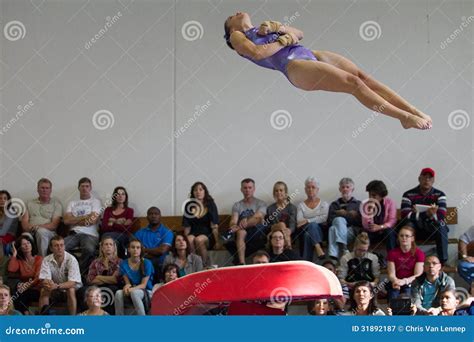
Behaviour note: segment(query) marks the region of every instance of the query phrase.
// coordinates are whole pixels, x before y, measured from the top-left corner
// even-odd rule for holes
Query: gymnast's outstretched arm
[[[243,33],[238,31],[234,31],[230,37],[230,41],[233,47],[237,53],[246,57],[250,58],[254,60],[260,60],[271,56],[281,50],[284,46],[277,42],[267,44],[263,45],[257,45],[248,39]]]

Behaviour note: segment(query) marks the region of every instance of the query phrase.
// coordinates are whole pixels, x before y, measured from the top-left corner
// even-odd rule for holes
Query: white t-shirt
[[[319,224],[324,223],[327,221],[329,206],[327,202],[320,200],[319,204],[313,209],[309,208],[303,201],[298,205],[297,210],[297,222],[301,222],[305,219],[307,219],[309,223],[315,222]]]
[[[99,199],[91,198],[86,200],[78,200],[69,202],[66,212],[71,213],[75,217],[83,216],[91,214],[93,212],[100,214],[101,210],[101,203]],[[77,233],[82,233],[91,235],[99,238],[98,228],[98,224],[93,224],[86,226],[72,226],[71,229]]]

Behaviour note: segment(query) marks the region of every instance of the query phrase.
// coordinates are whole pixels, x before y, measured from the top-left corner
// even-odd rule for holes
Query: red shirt
[[[131,228],[132,224],[126,225],[114,223],[111,225],[109,225],[109,220],[112,218],[116,220],[122,218],[126,220],[129,219],[133,221],[134,212],[132,208],[127,208],[119,215],[114,215],[113,212],[114,209],[111,207],[107,207],[104,212],[103,217],[101,228],[101,232],[105,233],[106,232],[116,232],[123,233],[121,232],[129,233]]]
[[[425,258],[425,254],[417,247],[413,256],[411,250],[405,253],[399,248],[401,247],[397,247],[389,251],[387,257],[388,261],[394,262],[395,266],[396,276],[398,279],[402,279],[410,277],[414,275],[414,270],[416,262],[424,262]]]

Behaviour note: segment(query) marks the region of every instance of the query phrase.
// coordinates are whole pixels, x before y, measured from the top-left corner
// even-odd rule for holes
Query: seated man
[[[35,237],[39,255],[43,257],[47,255],[47,251],[50,239],[56,234],[56,230],[61,220],[63,209],[59,200],[51,197],[52,188],[52,184],[50,180],[42,177],[38,182],[37,185],[38,198],[27,202],[26,210],[21,219],[22,228],[24,232],[32,233]]]
[[[82,286],[81,277],[78,263],[75,257],[65,251],[65,244],[64,240],[61,236],[57,235],[50,240],[50,248],[52,253],[44,258],[42,262],[39,277],[41,284],[41,289],[39,301],[39,305],[41,310],[41,314],[47,313],[49,308],[50,298],[58,302],[66,299],[69,313],[71,315],[76,315],[77,306],[76,295],[76,290]]]
[[[471,296],[474,296],[474,252],[474,225],[470,229],[460,236],[458,245],[459,253],[461,257],[458,266],[458,272],[461,277],[469,284],[470,288],[470,292]]]
[[[438,257],[434,255],[430,255],[425,258],[424,267],[424,273],[420,276],[416,278],[412,285],[412,290],[411,292],[413,304],[416,305],[417,310],[417,314],[426,315],[436,315],[440,312],[436,308],[440,307],[440,293],[449,289],[455,289],[455,283],[453,279],[445,273],[441,271],[442,266]]]
[[[411,190],[406,191],[403,195],[401,206],[401,216],[406,222],[404,223],[410,225],[415,229],[417,239],[423,240],[435,238],[436,246],[438,257],[443,265],[448,259],[448,228],[445,221],[447,210],[446,195],[441,191],[433,187],[435,176],[435,171],[429,167],[422,169],[418,178],[419,185]],[[416,205],[424,205],[429,207],[423,211],[417,209]]]
[[[92,186],[89,178],[84,177],[79,180],[78,184],[78,188],[80,195],[80,200],[72,201],[68,204],[64,218],[64,223],[71,226],[69,234],[65,239],[66,250],[70,251],[80,246],[81,250],[80,267],[83,275],[87,275],[88,268],[92,261],[98,248],[98,242],[99,236],[97,223],[99,219],[101,208],[101,204],[100,200],[93,198],[91,194]]]
[[[252,264],[263,264],[270,263],[270,257],[268,253],[266,251],[262,250],[258,250],[257,253],[256,251],[252,257]]]
[[[159,208],[155,207],[150,207],[147,211],[147,218],[149,225],[138,230],[134,235],[143,245],[143,249],[144,257],[152,261],[155,270],[161,270],[166,256],[171,248],[173,241],[173,232],[161,223],[161,212]],[[154,276],[154,283],[159,281],[159,272],[157,271]]]
[[[329,226],[328,239],[328,253],[330,257],[336,260],[346,252],[347,246],[355,237],[361,224],[360,206],[361,202],[352,196],[354,189],[354,181],[350,178],[342,178],[339,183],[339,190],[342,196],[329,206],[327,225]]]
[[[245,264],[245,257],[250,255],[260,249],[264,249],[267,238],[268,229],[263,225],[263,221],[266,214],[266,204],[261,200],[254,197],[255,189],[255,181],[249,178],[247,178],[241,181],[241,191],[244,197],[243,199],[233,205],[232,209],[232,213],[229,230],[235,234],[235,239],[228,242],[225,245],[229,252],[234,258],[233,262],[237,265],[241,265]]]

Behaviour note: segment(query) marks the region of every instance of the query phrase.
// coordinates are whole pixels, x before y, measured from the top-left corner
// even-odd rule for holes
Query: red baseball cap
[[[424,174],[429,174],[433,177],[435,177],[435,171],[431,168],[423,168],[420,173],[420,176]]]

